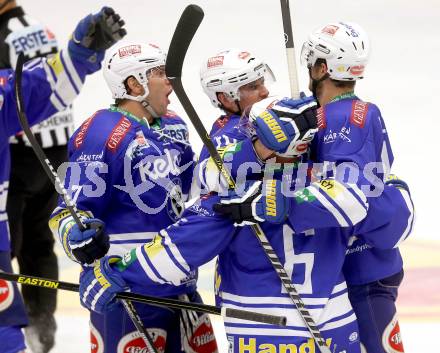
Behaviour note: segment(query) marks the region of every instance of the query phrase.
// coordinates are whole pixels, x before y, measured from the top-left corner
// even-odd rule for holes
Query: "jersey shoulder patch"
[[[353,100],[352,103],[350,119],[350,123],[360,128],[364,128],[370,104],[366,102],[359,100]]]
[[[326,120],[325,111],[323,107],[319,107],[317,111],[317,120],[318,128],[319,130],[324,129],[325,129],[327,124],[326,125]]]
[[[231,117],[230,115],[223,115],[218,118],[213,125],[213,130],[217,130],[223,128],[229,121]]]

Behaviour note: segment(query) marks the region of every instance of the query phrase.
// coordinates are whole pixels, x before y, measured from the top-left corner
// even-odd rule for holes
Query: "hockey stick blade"
[[[200,303],[188,302],[175,299],[164,298],[149,296],[128,292],[118,293],[116,297],[123,300],[139,302],[155,306],[189,310],[216,315],[221,315],[227,317],[281,326],[286,326],[286,317],[259,313],[236,309],[222,308],[217,307]],[[0,279],[19,283],[23,285],[28,285],[47,288],[57,290],[64,290],[78,292],[80,288],[78,284],[60,281],[46,278],[3,272],[0,271]]]
[[[20,53],[17,60],[15,76],[15,87],[17,112],[20,124],[24,132],[30,143],[33,150],[47,175],[55,187],[56,191],[61,195],[65,203],[66,207],[72,216],[75,222],[81,230],[87,229],[86,227],[81,219],[75,204],[71,199],[60,180],[58,175],[36,139],[29,126],[28,120],[25,112],[25,108],[22,93],[22,80],[23,68],[25,60],[23,53]],[[152,344],[152,340],[143,325],[141,320],[134,307],[128,301],[123,303],[123,305],[132,321],[144,340],[150,353],[157,353],[156,348]]]
[[[170,45],[170,49],[167,55],[166,66],[166,72],[168,79],[172,80],[174,78],[180,78],[182,74],[182,69],[185,56],[191,42],[195,34],[203,19],[204,15],[203,11],[198,5],[188,5],[183,12],[177,25]]]

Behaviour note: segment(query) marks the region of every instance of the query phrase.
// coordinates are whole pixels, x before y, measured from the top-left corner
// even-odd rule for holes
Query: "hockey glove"
[[[124,22],[120,17],[111,7],[103,7],[98,13],[89,15],[80,21],[73,33],[68,46],[71,57],[81,60],[86,60],[91,63],[99,65],[103,58],[106,50],[126,35],[127,31],[123,28]]]
[[[81,264],[90,264],[102,257],[108,252],[110,245],[108,236],[105,231],[105,225],[101,220],[92,218],[83,220],[83,221],[87,229],[82,231],[76,223],[67,229],[67,241],[69,250],[73,257]]]
[[[394,174],[390,174],[386,179],[385,181],[385,185],[389,185],[406,190],[409,194],[410,192],[409,188],[407,184],[407,183],[400,179],[395,175]]]
[[[254,105],[251,110],[249,120],[254,124],[257,136],[266,148],[277,152],[280,156],[291,157],[300,155],[306,151],[309,144],[317,131],[317,119],[316,115],[317,109],[317,104],[313,97],[305,97],[303,94],[302,98],[296,99],[291,99],[285,98],[279,101],[274,105],[266,109],[267,105],[264,100]],[[268,100],[273,100],[273,98],[268,98]]]
[[[111,266],[119,262],[121,258],[117,256],[103,257],[95,266],[84,268],[80,275],[80,299],[81,305],[92,311],[99,313],[103,313],[106,311],[111,310],[117,305],[116,296],[117,293],[122,292],[128,289],[126,284],[119,271]]]
[[[282,183],[277,180],[266,180],[265,182],[257,181],[251,182],[244,195],[240,196],[235,193],[235,191],[231,191],[228,197],[222,197],[220,203],[214,205],[215,211],[228,217],[233,221],[235,226],[241,226],[250,225],[266,221],[273,223],[281,223],[286,219],[290,208],[290,203],[288,198],[283,195],[281,189]]]

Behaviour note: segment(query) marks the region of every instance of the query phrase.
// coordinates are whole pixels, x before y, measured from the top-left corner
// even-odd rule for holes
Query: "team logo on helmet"
[[[350,69],[350,73],[354,75],[355,76],[359,76],[363,74],[365,67],[364,65],[360,65],[356,66],[352,66]]]
[[[207,67],[210,68],[218,66],[222,66],[224,61],[224,56],[217,56],[209,58],[207,63]]]
[[[104,351],[104,346],[102,337],[98,330],[94,327],[92,323],[90,323],[90,337],[91,353],[103,353]]]
[[[239,58],[244,60],[245,59],[250,56],[250,53],[245,51],[241,51],[243,52],[240,52],[238,56]]]
[[[335,35],[335,34],[339,28],[338,26],[334,25],[328,25],[322,29],[322,33],[324,33],[328,34],[332,36]]]
[[[118,50],[119,56],[121,58],[128,56],[137,54],[141,53],[141,46],[139,45],[130,45],[123,47]]]
[[[124,336],[119,342],[117,348],[117,353],[149,353],[149,351],[144,340],[141,335],[138,331],[134,331]],[[150,336],[157,351],[160,353],[165,351],[166,339],[167,335],[165,330],[157,328],[149,328],[147,331]]]
[[[9,308],[13,301],[14,297],[14,289],[11,283],[7,281],[3,280],[0,279],[0,312],[5,310]]]

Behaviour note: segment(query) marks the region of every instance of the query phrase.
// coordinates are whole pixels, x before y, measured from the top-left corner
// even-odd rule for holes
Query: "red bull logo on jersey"
[[[12,285],[10,282],[3,280],[0,279],[0,312],[5,310],[9,308],[13,301],[14,297],[14,290]]]
[[[307,341],[302,343],[264,343],[262,339],[257,342],[257,338],[241,338],[241,336],[238,340],[238,346],[233,350],[230,349],[230,352],[245,353],[313,353],[319,353],[319,348],[316,348],[314,341],[312,338],[307,339]],[[327,347],[331,346],[332,339],[330,338],[326,340]],[[234,344],[235,338],[231,341],[228,337],[228,339],[230,346]]]
[[[136,331],[126,335],[122,337],[118,344],[117,348],[116,353],[149,353],[150,351],[146,346],[145,342],[138,331]],[[162,353],[165,352],[165,348],[167,335],[165,330],[158,328],[148,328],[148,332],[158,353]]]

